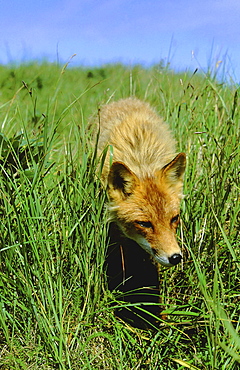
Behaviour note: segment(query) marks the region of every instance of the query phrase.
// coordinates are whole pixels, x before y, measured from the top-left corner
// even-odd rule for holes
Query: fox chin
[[[175,142],[168,126],[147,103],[134,98],[128,98],[102,106],[96,123],[100,125],[99,130],[98,149],[99,155],[108,146],[112,146],[106,157],[102,173],[102,180],[106,184],[109,200],[108,207],[110,221],[116,223],[122,235],[133,240],[151,256],[158,263],[164,266],[175,266],[182,260],[182,254],[176,239],[176,230],[180,220],[180,202],[182,197],[183,179],[186,163],[186,153],[176,153]]]

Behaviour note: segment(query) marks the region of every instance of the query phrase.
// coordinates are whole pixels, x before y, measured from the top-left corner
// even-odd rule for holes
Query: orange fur
[[[108,153],[102,173],[103,181],[107,183],[108,188],[110,220],[117,224],[123,235],[135,241],[161,264],[167,266],[176,265],[181,259],[181,252],[176,239],[176,229],[179,222],[179,210],[182,193],[183,175],[185,168],[185,153],[175,154],[175,142],[167,125],[148,104],[134,98],[128,98],[102,106],[99,115],[100,133],[98,145],[99,154],[108,144],[111,148]]]

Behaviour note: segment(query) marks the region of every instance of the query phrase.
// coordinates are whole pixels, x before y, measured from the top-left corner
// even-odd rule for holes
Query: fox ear
[[[162,170],[165,177],[168,182],[172,185],[176,185],[183,182],[183,177],[186,165],[186,154],[184,153],[179,153],[172,161],[165,166],[164,166]]]
[[[132,193],[135,186],[136,186],[137,180],[137,176],[126,166],[123,163],[119,162],[114,162],[111,167],[110,170],[108,177],[108,190],[110,198],[119,195],[123,198],[129,197],[128,196]]]

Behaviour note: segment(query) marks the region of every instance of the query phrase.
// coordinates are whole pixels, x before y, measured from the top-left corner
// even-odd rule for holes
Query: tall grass
[[[144,69],[139,66],[129,69],[120,65],[91,69],[72,69],[48,64],[0,68],[0,82],[2,89],[0,108],[1,125],[0,148],[1,152],[0,203],[0,364],[2,369],[183,369],[237,369],[240,361],[239,315],[240,311],[239,287],[239,94],[237,85],[227,86],[208,76],[175,73],[157,68]],[[181,151],[185,151],[188,157],[185,181],[185,198],[182,204],[182,222],[179,231],[179,238],[184,254],[183,265],[160,271],[160,292],[167,320],[159,318],[160,328],[154,331],[134,328],[114,317],[114,308],[127,305],[130,310],[132,305],[121,302],[119,295],[108,291],[104,268],[108,229],[104,204],[106,197],[98,176],[99,166],[94,147],[89,145],[87,123],[89,116],[96,112],[100,103],[133,95],[150,102],[173,129]]]

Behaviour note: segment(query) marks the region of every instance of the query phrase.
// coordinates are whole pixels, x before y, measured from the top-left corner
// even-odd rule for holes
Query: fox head
[[[108,193],[110,202],[109,206],[110,218],[117,223],[120,229],[125,236],[135,241],[152,256],[160,264],[166,266],[172,266],[178,264],[181,260],[182,256],[181,251],[176,239],[176,230],[180,220],[179,216],[180,202],[182,195],[183,176],[185,168],[186,157],[184,153],[179,153],[174,159],[160,170],[156,171],[153,176],[141,179],[134,173],[122,162],[114,162],[111,167],[108,177]]]

